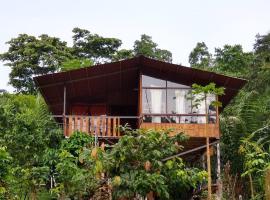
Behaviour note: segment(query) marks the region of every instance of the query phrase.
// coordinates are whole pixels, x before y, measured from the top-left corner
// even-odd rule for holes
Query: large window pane
[[[216,100],[215,95],[209,95],[205,101],[203,94],[191,95],[191,86],[184,85],[177,83],[156,78],[144,75],[142,75],[142,111],[144,115],[144,122],[159,123],[205,123],[206,121],[205,113],[206,111],[210,114],[207,118],[209,123],[216,123],[216,109],[211,103]]]
[[[207,103],[208,113],[211,114],[216,114],[216,108],[213,104],[214,101],[216,101],[216,96],[212,94],[210,95],[208,95],[207,99]]]
[[[166,85],[166,81],[164,80],[159,79],[143,75],[142,76],[142,86],[145,87],[164,87],[165,89]]]
[[[192,97],[192,113],[195,114],[205,114],[205,99],[204,94],[193,94]]]
[[[168,89],[167,92],[167,113],[170,114],[190,114],[191,112],[191,101],[188,97],[189,90],[185,89]]]
[[[190,88],[190,86],[188,86],[177,83],[169,81],[167,81],[167,87],[178,88]]]
[[[213,103],[216,99],[215,95],[211,94],[208,94],[207,97],[206,101],[205,98],[203,94],[195,94],[197,95],[193,95],[192,104],[193,109],[193,113],[201,114],[205,114],[205,113],[207,109],[208,114],[214,114],[216,113],[216,109]],[[206,109],[205,106],[205,100],[206,102]]]
[[[143,96],[142,102],[143,106],[143,113],[152,114],[165,114],[166,112],[166,107],[165,109],[166,101],[166,90],[164,89],[143,89],[142,92],[143,92],[142,96]]]
[[[167,114],[191,114],[192,107],[191,103],[191,99],[188,98],[189,90],[185,89],[168,89],[167,92]],[[170,122],[173,123],[189,123],[191,120],[192,119],[188,116],[171,116],[170,118]]]

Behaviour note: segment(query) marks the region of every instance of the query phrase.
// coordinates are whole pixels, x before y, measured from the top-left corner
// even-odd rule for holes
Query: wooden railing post
[[[206,155],[207,153],[207,164],[208,180],[208,200],[212,200],[212,190],[211,185],[212,187],[211,174],[211,167],[210,154],[209,139],[209,137],[207,137],[206,140],[207,150]]]
[[[117,121],[117,128],[116,126],[117,130],[117,136],[120,136],[120,128],[119,130],[120,124],[120,118],[118,116]]]
[[[113,132],[112,136],[116,136],[116,118],[114,116],[113,121],[113,127],[112,125]]]
[[[111,120],[110,116],[107,120],[107,135],[110,136],[111,136]]]
[[[65,137],[67,137],[68,136],[66,130],[66,87],[64,84],[64,88],[62,89],[64,89],[63,94],[63,129]]]
[[[217,194],[217,200],[221,200],[222,196],[222,189],[221,174],[221,170],[220,155],[220,143],[217,143],[216,147],[217,149],[217,185],[218,189]]]

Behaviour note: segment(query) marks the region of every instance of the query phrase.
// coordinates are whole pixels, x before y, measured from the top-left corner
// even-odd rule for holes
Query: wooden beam
[[[217,184],[218,188],[217,195],[217,200],[221,200],[222,196],[222,189],[221,174],[221,170],[220,155],[220,143],[217,143],[216,147],[217,149]]]
[[[64,86],[64,90],[63,93],[64,91],[63,96],[63,115],[66,115],[66,86]]]
[[[66,119],[66,86],[64,86],[63,97],[63,128],[65,137],[69,136],[67,134]]]
[[[206,144],[207,150],[206,155],[207,153],[207,164],[208,180],[208,200],[212,200],[212,194],[211,187],[212,183],[211,178],[211,167],[210,154],[209,141],[209,137],[207,137],[206,140]]]
[[[141,119],[140,117],[142,113],[142,75],[140,71],[139,76],[138,91],[138,111],[137,116],[138,114],[138,119],[137,123],[138,123],[137,127],[140,128],[141,123]]]
[[[162,159],[162,161],[166,161],[172,159],[176,157],[179,157],[187,154],[192,153],[196,151],[198,151],[206,148],[207,146],[208,145],[203,145],[199,147],[196,147],[196,148],[183,152],[182,152],[178,154]],[[218,143],[218,141],[216,141],[209,144],[209,146],[210,146],[214,145]]]

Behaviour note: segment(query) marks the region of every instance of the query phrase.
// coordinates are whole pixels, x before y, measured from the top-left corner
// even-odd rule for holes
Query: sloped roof
[[[230,101],[245,84],[247,81],[243,79],[231,77],[215,73],[165,62],[152,59],[143,56],[139,56],[130,59],[109,63],[97,65],[70,71],[51,74],[35,77],[34,80],[36,84],[53,114],[62,114],[63,110],[63,95],[64,85],[66,86],[67,102],[74,102],[78,101],[95,102],[105,100],[107,93],[114,94],[110,96],[110,101],[115,102],[119,101],[120,104],[134,100],[134,96],[131,95],[121,96],[121,92],[131,90],[135,91],[138,86],[138,78],[140,73],[159,78],[166,79],[175,82],[191,86],[194,82],[201,85],[206,85],[213,81],[216,85],[225,87],[225,95],[221,96],[219,100],[223,103],[224,108]]]

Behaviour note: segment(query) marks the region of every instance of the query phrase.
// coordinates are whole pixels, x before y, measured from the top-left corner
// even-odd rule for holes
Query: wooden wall
[[[149,129],[157,129],[155,130],[167,129],[171,128],[175,130],[171,133],[173,135],[177,133],[183,132],[191,137],[201,137],[220,138],[219,127],[219,125],[217,124],[182,124],[164,123],[142,123],[140,127],[142,128]]]

